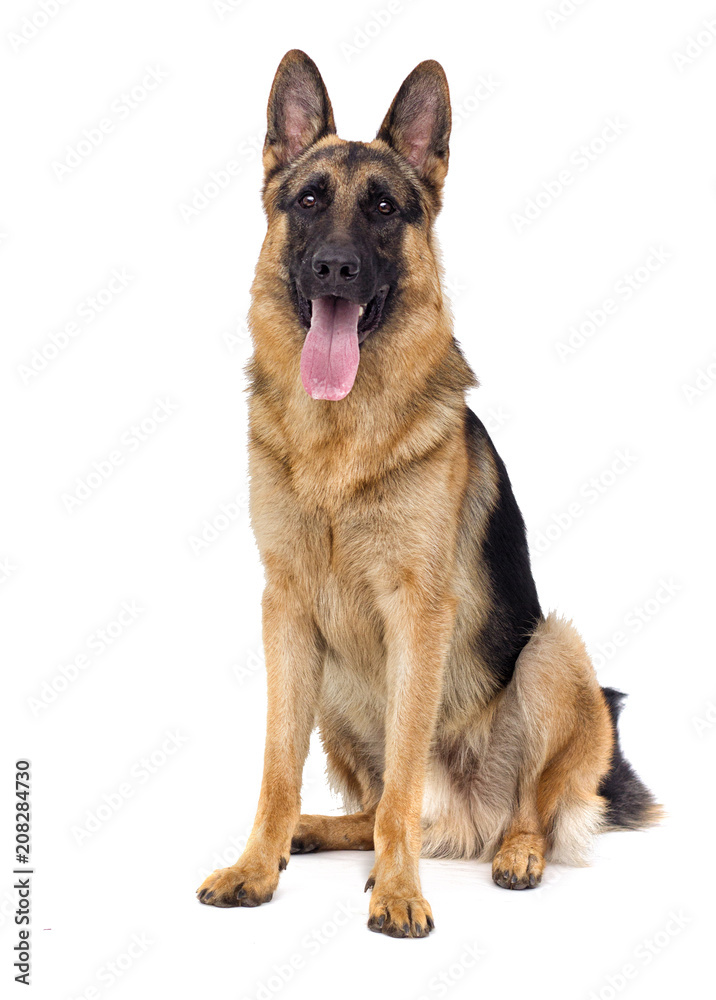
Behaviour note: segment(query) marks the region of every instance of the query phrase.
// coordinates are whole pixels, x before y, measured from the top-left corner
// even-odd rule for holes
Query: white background
[[[716,73],[716,8],[702,0],[564,3],[561,22],[540,2],[377,1],[355,4],[141,0],[71,0],[44,24],[38,4],[12,1],[2,6],[1,112],[2,454],[1,614],[5,680],[2,772],[5,785],[0,903],[3,983],[13,983],[11,800],[14,760],[25,755],[33,764],[34,996],[46,998],[347,996],[664,997],[693,990],[712,966],[713,772],[716,720],[713,644],[713,427],[716,367],[713,303],[716,172],[712,106]],[[364,886],[373,855],[339,854],[294,857],[271,904],[256,910],[200,907],[193,892],[209,870],[234,861],[251,824],[260,782],[265,698],[259,627],[262,575],[246,514],[246,314],[250,281],[263,233],[258,155],[270,82],[283,52],[296,45],[310,52],[325,77],[342,137],[371,139],[403,77],[423,58],[439,58],[450,80],[456,119],[440,235],[459,339],[482,384],[470,401],[494,432],[537,551],[533,564],[543,605],[571,615],[595,655],[601,681],[630,692],[621,727],[626,753],[667,807],[670,820],[657,831],[603,835],[590,869],[552,868],[539,891],[508,893],[493,886],[487,864],[423,862],[423,884],[438,926],[427,941],[395,941],[367,932]],[[304,809],[334,810],[317,749],[307,764]],[[122,460],[79,504],[67,501],[94,469]],[[112,129],[70,169],[71,151],[106,118]],[[114,269],[127,275],[93,315],[89,301],[108,286]],[[558,356],[573,327],[592,333],[565,358]],[[618,305],[601,325],[588,319],[610,297]],[[608,120],[619,123],[614,142],[598,140]],[[112,626],[126,601],[142,610]],[[157,400],[169,401],[166,420],[152,420]],[[148,68],[164,79],[142,91]]]

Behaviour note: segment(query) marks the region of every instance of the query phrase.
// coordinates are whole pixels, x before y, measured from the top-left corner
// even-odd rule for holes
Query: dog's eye
[[[305,209],[309,209],[315,206],[316,202],[316,198],[313,194],[307,193],[300,197],[298,202],[301,207]]]
[[[384,215],[392,215],[395,211],[395,205],[389,200],[383,197],[378,203],[377,208],[380,213]]]

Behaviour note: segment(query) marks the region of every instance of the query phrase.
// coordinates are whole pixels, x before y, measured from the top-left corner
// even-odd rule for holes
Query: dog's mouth
[[[383,286],[369,302],[362,304],[332,295],[310,300],[303,297],[297,285],[299,319],[307,332],[301,356],[301,375],[305,391],[314,399],[337,401],[344,398],[353,387],[360,360],[360,344],[379,326],[390,286]]]

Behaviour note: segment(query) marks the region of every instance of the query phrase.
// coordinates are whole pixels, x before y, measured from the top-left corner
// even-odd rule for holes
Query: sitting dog
[[[216,906],[254,906],[271,899],[291,853],[327,850],[375,850],[368,927],[395,937],[426,937],[435,924],[419,880],[419,856],[489,860],[497,886],[523,890],[539,885],[547,860],[583,864],[594,834],[605,829],[642,827],[659,820],[660,808],[621,754],[615,729],[621,694],[600,687],[582,641],[570,622],[541,610],[532,576],[523,522],[505,468],[480,420],[466,407],[465,392],[477,383],[454,338],[433,231],[447,169],[451,116],[447,80],[439,63],[424,61],[403,82],[372,143],[338,139],[329,97],[314,62],[296,49],[283,57],[269,98],[263,199],[269,225],[253,283],[250,322],[255,350],[250,365],[250,432],[251,520],[265,571],[263,626],[268,686],[268,721],[263,782],[253,831],[238,863],[211,875],[198,890],[201,902]],[[300,815],[300,789],[310,733],[319,726],[332,786],[343,794],[347,816]]]

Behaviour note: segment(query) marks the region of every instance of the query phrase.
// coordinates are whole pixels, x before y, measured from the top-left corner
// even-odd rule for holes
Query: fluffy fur
[[[618,695],[600,688],[582,641],[570,622],[541,612],[530,568],[524,525],[505,469],[482,423],[465,405],[465,391],[477,383],[453,336],[433,230],[447,168],[450,110],[447,83],[438,63],[423,63],[404,81],[373,143],[353,143],[337,138],[330,102],[315,65],[302,53],[289,52],[279,68],[269,102],[263,198],[269,225],[252,288],[250,423],[251,519],[267,577],[263,611],[268,681],[268,722],[264,777],[254,831],[237,865],[211,875],[198,892],[212,906],[255,905],[270,898],[292,851],[375,848],[369,927],[396,936],[425,936],[434,924],[418,878],[418,856],[489,859],[497,885],[517,889],[538,885],[547,859],[582,864],[599,829],[646,825],[658,816],[652,797],[620,755],[615,726]],[[340,403],[310,399],[298,373],[303,339],[299,266],[309,252],[317,227],[349,234],[390,288],[380,326],[363,341],[355,387]],[[331,781],[351,812],[345,817],[300,816],[301,774],[313,725],[320,729]],[[366,207],[375,191],[387,188],[401,210],[390,223],[373,219]],[[323,202],[319,214],[303,215],[295,206],[307,184]]]

